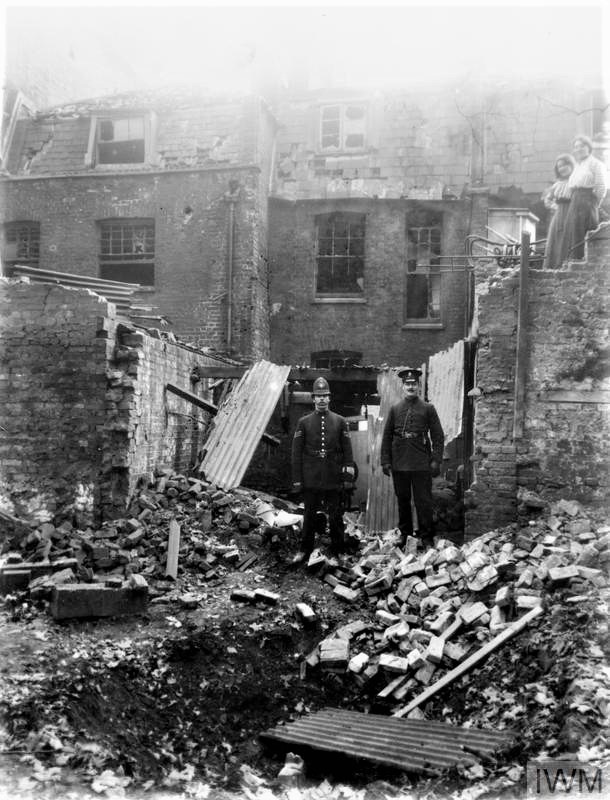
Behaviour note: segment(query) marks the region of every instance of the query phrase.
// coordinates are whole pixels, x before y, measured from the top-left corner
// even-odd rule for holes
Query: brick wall
[[[200,396],[206,394],[202,384],[191,385],[189,375],[202,354],[197,350],[160,339],[117,321],[113,305],[87,291],[4,279],[0,279],[0,457],[0,508],[26,519],[68,519],[84,525],[124,513],[128,497],[135,491],[141,478],[146,480],[158,465],[188,472],[196,460],[210,416],[165,390],[169,382]]]
[[[278,200],[272,202],[270,230],[271,312],[271,359],[277,363],[294,364],[311,364],[311,352],[323,350],[351,350],[363,352],[363,364],[389,364],[422,363],[428,356],[449,346],[464,336],[467,312],[466,274],[462,271],[442,273],[442,328],[405,326],[406,282],[406,232],[410,213],[422,206],[443,212],[443,254],[462,254],[471,206],[471,199],[421,203],[411,201],[353,200],[286,203]],[[314,296],[315,276],[315,215],[333,211],[354,211],[366,215],[364,286],[363,298],[353,302],[316,301]]]
[[[44,285],[32,285],[0,279],[0,373],[0,451],[1,455],[0,502],[3,508],[25,518],[43,520],[60,510],[90,517],[99,500],[99,478],[102,467],[102,430],[105,418],[106,365],[112,348],[110,340],[97,336],[104,318],[110,331],[114,327],[112,309],[104,300],[88,292]]]
[[[553,179],[553,165],[556,155],[569,149],[575,133],[597,134],[601,126],[600,109],[604,107],[603,95],[590,86],[569,85],[565,80],[546,80],[536,84],[529,78],[521,85],[447,85],[434,86],[434,91],[397,91],[381,93],[329,90],[287,97],[278,108],[278,117],[283,123],[278,139],[278,168],[274,193],[287,199],[361,197],[439,199],[448,191],[460,197],[464,186],[485,184],[495,194],[515,186],[536,198]],[[366,146],[350,153],[322,150],[319,139],[321,105],[344,102],[363,104],[367,107]]]
[[[167,315],[170,327],[182,341],[223,351],[227,348],[227,278],[229,204],[225,198],[231,180],[236,180],[242,188],[235,206],[235,237],[233,287],[233,347],[244,356],[260,358],[267,355],[268,294],[265,253],[261,246],[257,222],[262,215],[259,193],[259,170],[222,169],[158,175],[119,176],[61,177],[50,180],[18,180],[4,184],[2,220],[40,220],[40,268],[95,276],[99,275],[99,229],[97,221],[109,218],[152,218],[155,222],[155,287],[136,296],[134,304],[155,307],[154,313]]]
[[[523,436],[513,441],[514,397],[518,295],[518,274],[498,275],[484,280],[478,290],[479,340],[475,383],[482,392],[475,406],[474,435],[475,480],[466,499],[476,505],[467,512],[467,529],[469,536],[516,519],[518,498],[524,490],[534,491],[544,499],[572,498],[592,503],[603,502],[609,491],[610,350],[608,343],[610,228],[606,223],[588,243],[585,262],[572,262],[567,270],[553,271],[531,270],[528,294],[525,397],[522,410]]]

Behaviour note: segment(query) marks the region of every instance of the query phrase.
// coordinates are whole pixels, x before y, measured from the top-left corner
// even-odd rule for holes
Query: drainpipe
[[[227,337],[227,351],[230,355],[232,347],[232,327],[233,305],[233,283],[234,261],[235,219],[235,206],[239,197],[240,189],[238,181],[234,179],[229,181],[229,191],[225,193],[225,200],[229,205],[228,231],[227,234]]]

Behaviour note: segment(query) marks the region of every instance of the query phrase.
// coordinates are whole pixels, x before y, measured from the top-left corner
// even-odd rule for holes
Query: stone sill
[[[431,330],[441,330],[445,327],[443,323],[437,323],[415,322],[409,322],[402,325],[401,328],[403,330],[422,329]]]
[[[311,301],[311,304],[365,304],[368,302],[366,298],[360,298],[356,297],[352,298],[348,297],[329,297],[327,298],[316,298]]]

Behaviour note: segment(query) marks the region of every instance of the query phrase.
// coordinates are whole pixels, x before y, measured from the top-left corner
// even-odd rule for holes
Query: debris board
[[[330,752],[361,759],[415,773],[434,774],[458,764],[471,765],[478,763],[477,753],[484,757],[509,747],[515,738],[512,731],[492,731],[481,729],[467,729],[443,723],[407,719],[335,709],[325,709],[291,723],[278,725],[262,734],[260,738],[267,742],[280,744],[294,751],[301,747],[315,751]]]
[[[246,372],[218,411],[209,437],[205,445],[205,454],[199,469],[206,478],[226,491],[239,485],[243,477],[280,397],[290,370],[290,366],[279,366],[267,361],[259,361]]]
[[[523,629],[532,620],[543,612],[542,605],[537,605],[524,616],[514,622],[510,627],[503,631],[464,661],[415,698],[406,706],[396,713],[394,717],[403,717],[428,699],[465,672],[514,635]]]
[[[181,531],[180,526],[175,519],[171,519],[169,529],[169,534],[167,555],[166,570],[165,574],[176,579],[177,575],[178,560],[180,540],[180,535]]]

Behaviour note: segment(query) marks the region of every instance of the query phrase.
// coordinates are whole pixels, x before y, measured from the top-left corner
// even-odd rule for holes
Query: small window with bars
[[[338,212],[330,214],[316,216],[316,297],[340,297],[362,296],[364,291],[365,225],[365,215]]]
[[[154,285],[155,230],[154,220],[109,220],[100,223],[100,277],[104,279],[132,283],[137,283],[148,286]]]
[[[3,263],[10,273],[10,268],[16,265],[22,265],[38,267],[40,255],[40,224],[35,221],[17,221],[5,223],[3,230]]]
[[[321,107],[320,130],[320,146],[322,150],[335,150],[344,151],[363,149],[366,143],[366,106],[358,104],[334,104]]]
[[[441,323],[441,275],[440,271],[442,240],[441,218],[433,213],[429,218],[417,221],[433,223],[407,227],[406,315],[406,323]]]

